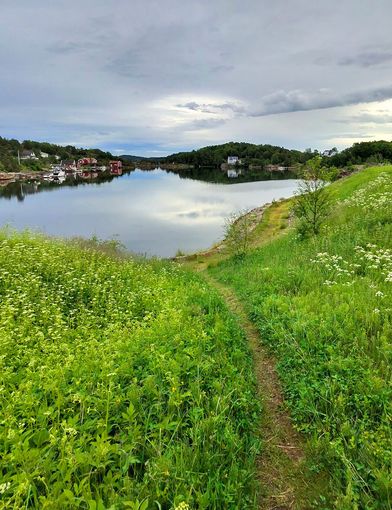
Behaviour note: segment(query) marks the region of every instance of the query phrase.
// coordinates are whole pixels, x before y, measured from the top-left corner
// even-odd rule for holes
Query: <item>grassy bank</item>
[[[314,471],[327,470],[331,476],[331,486],[319,501],[320,508],[361,509],[373,510],[391,508],[391,377],[392,294],[392,166],[369,169],[333,184],[329,189],[334,205],[332,216],[319,236],[302,241],[291,231],[252,251],[240,262],[230,258],[210,267],[211,274],[222,282],[234,288],[265,341],[276,355],[287,402],[296,425],[308,438],[313,453]]]
[[[1,376],[0,445],[0,508],[81,509],[180,509],[245,508],[253,508],[255,495],[254,465],[257,443],[254,432],[259,416],[251,358],[242,333],[218,296],[199,278],[170,264],[116,259],[100,252],[25,234],[8,234],[0,233],[0,372]]]

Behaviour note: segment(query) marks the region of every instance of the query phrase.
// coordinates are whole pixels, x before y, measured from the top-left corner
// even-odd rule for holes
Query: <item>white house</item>
[[[338,152],[337,148],[333,147],[335,148],[333,148],[329,150],[328,149],[323,151],[322,156],[327,157],[331,157],[337,154],[338,154]]]
[[[40,154],[41,158],[45,158],[45,159],[49,157],[49,154],[42,151],[40,151]]]
[[[23,160],[38,160],[37,156],[35,154],[32,150],[23,150],[20,155],[20,159]]]
[[[229,156],[227,159],[227,164],[230,165],[235,165],[236,163],[240,164],[241,163],[240,159],[236,156]]]
[[[241,176],[241,170],[232,169],[228,169],[227,172],[227,177],[230,178],[237,178],[240,174]]]

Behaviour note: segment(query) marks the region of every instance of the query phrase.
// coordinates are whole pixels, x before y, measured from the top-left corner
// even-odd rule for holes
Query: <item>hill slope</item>
[[[279,164],[289,166],[299,163],[303,163],[312,157],[312,153],[302,152],[269,145],[257,145],[248,143],[232,142],[224,144],[206,147],[189,152],[182,152],[168,156],[166,162],[189,164],[197,166],[218,166],[227,161],[228,156],[238,156],[244,164],[257,164],[263,166],[269,164]]]
[[[0,357],[2,426],[0,430],[0,507],[7,508],[93,509],[112,508],[157,509],[156,500],[164,508],[238,508],[252,508],[255,495],[254,462],[257,447],[254,429],[259,414],[250,354],[241,331],[216,294],[200,278],[165,263],[146,263],[114,258],[62,242],[27,235],[2,232],[0,238]]]
[[[27,140],[20,142],[14,139],[8,139],[0,137],[0,172],[20,171],[25,169],[36,170],[40,169],[49,162],[57,162],[55,156],[62,160],[73,159],[78,159],[82,157],[93,157],[103,163],[116,158],[110,152],[106,152],[99,149],[88,149],[78,148],[70,145],[62,146],[50,143]],[[38,159],[34,161],[30,160],[22,161],[22,167],[18,163],[18,152],[21,154],[23,150],[30,150],[34,152]],[[47,153],[48,157],[43,159],[41,156],[41,152]]]
[[[229,259],[210,269],[212,275],[226,285],[232,286],[246,307],[250,318],[258,328],[263,339],[278,359],[278,369],[284,388],[285,396],[297,428],[307,436],[314,459],[314,470],[327,470],[333,482],[328,492],[320,496],[319,507],[326,508],[379,510],[392,506],[391,467],[391,403],[392,275],[392,166],[368,169],[331,185],[329,189],[335,210],[320,236],[300,241],[293,230],[249,253],[242,262]]]

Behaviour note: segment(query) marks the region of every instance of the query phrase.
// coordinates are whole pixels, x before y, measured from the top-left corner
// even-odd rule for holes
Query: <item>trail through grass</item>
[[[241,260],[228,259],[210,265],[210,274],[225,285],[234,289],[260,334],[262,340],[276,357],[278,370],[286,401],[297,429],[302,432],[309,445],[315,473],[325,470],[333,481],[320,496],[316,507],[324,508],[380,510],[392,508],[391,461],[391,422],[392,256],[392,166],[369,169],[329,186],[329,192],[334,203],[334,212],[320,235],[304,241],[297,239],[294,231],[265,243]]]
[[[208,274],[203,274],[208,282],[218,290],[232,312],[238,318],[239,324],[245,333],[253,355],[253,367],[256,377],[259,397],[263,407],[263,411],[259,426],[259,432],[262,443],[262,448],[257,460],[257,476],[259,488],[258,508],[263,510],[284,509],[292,509],[303,510],[311,507],[313,502],[317,501],[320,491],[325,488],[326,481],[323,476],[317,477],[311,473],[306,460],[306,455],[301,437],[294,429],[284,404],[281,386],[276,370],[276,362],[272,355],[262,344],[258,330],[249,319],[242,305],[232,290],[218,282]]]
[[[217,292],[200,277],[173,264],[120,259],[92,250],[29,234],[0,233],[0,508],[8,509],[155,510],[263,509],[391,510],[391,427],[392,167],[368,169],[328,187],[335,208],[321,235],[301,242],[289,227],[290,201],[277,202],[267,209],[252,235],[252,251],[239,261],[219,252],[197,256],[188,263],[199,269],[209,267],[206,276]]]

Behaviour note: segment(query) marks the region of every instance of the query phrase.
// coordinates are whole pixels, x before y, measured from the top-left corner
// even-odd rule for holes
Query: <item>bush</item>
[[[243,258],[249,250],[250,242],[250,237],[252,225],[252,219],[249,211],[244,210],[225,219],[225,235],[224,244],[228,253],[238,259]]]
[[[329,178],[329,170],[321,166],[322,158],[318,156],[308,161],[302,173],[302,179],[299,185],[293,208],[294,213],[299,220],[297,233],[302,237],[309,235],[317,235],[328,216],[330,211],[330,203],[328,191],[325,189]]]

